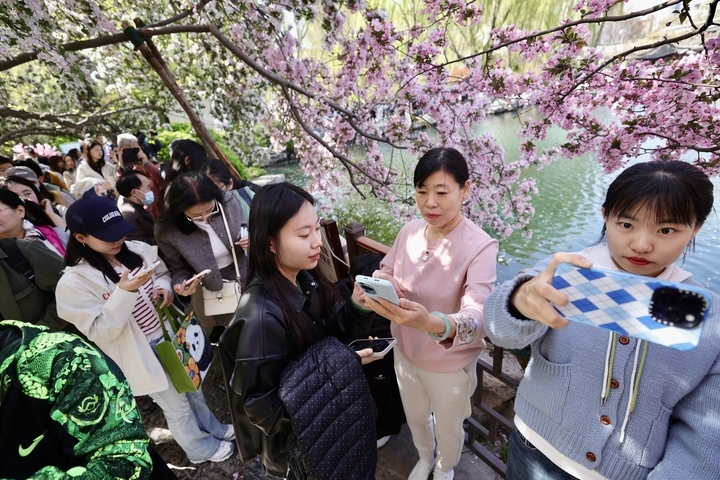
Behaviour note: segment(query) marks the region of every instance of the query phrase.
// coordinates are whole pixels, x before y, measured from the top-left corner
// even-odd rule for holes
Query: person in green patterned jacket
[[[117,365],[96,349],[76,336],[13,320],[0,321],[0,478],[22,478],[52,480],[79,477],[90,479],[146,479],[150,477],[152,462],[148,449],[149,441],[128,383]]]

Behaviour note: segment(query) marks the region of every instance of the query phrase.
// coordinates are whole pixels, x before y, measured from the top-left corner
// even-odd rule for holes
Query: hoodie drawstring
[[[630,393],[624,419],[621,428],[620,439],[620,443],[623,443],[625,438],[625,430],[630,416],[636,405],[642,373],[647,355],[648,343],[639,339],[636,344],[631,378]],[[606,358],[601,399],[601,405],[605,404],[610,392],[616,345],[617,334],[612,332],[609,337],[606,353]],[[640,352],[642,347],[642,355]]]

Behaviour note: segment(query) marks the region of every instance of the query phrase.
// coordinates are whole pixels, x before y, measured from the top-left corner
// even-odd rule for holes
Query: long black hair
[[[23,206],[25,209],[25,218],[36,226],[45,226],[56,227],[43,209],[39,205],[32,201],[23,199],[9,189],[7,179],[4,181],[0,181],[0,202],[11,208],[16,210],[19,206]]]
[[[193,222],[189,221],[185,215],[185,210],[202,203],[206,203],[215,200],[222,205],[223,199],[223,193],[208,176],[198,171],[183,173],[176,178],[168,187],[164,197],[164,207],[160,218],[158,221],[160,232],[169,225],[174,223],[183,234],[189,234],[197,229]]]
[[[684,161],[652,161],[634,164],[621,172],[608,188],[603,206],[605,219],[621,216],[632,216],[640,209],[644,208],[653,213],[655,221],[667,221],[677,224],[700,227],[712,211],[714,199],[712,182],[700,169]],[[599,242],[605,240],[606,228],[604,224]],[[694,248],[695,242],[694,237],[689,248]]]
[[[251,205],[249,217],[249,236],[251,245],[247,275],[247,284],[256,276],[263,282],[270,294],[277,302],[290,326],[291,344],[302,352],[311,340],[308,334],[302,327],[302,319],[300,315],[286,299],[283,292],[288,286],[283,287],[288,281],[279,271],[275,256],[270,249],[270,239],[274,239],[276,243],[281,229],[297,214],[306,202],[314,206],[314,199],[310,194],[301,188],[286,182],[263,186],[255,196]],[[323,276],[319,269],[315,268],[311,273],[319,285],[319,290],[327,314],[332,314],[334,307],[339,299],[334,285]]]
[[[186,139],[172,141],[170,145],[171,157],[166,168],[165,175],[161,189],[161,196],[163,196],[171,183],[179,176],[188,172],[201,170],[206,158],[206,152],[204,147],[200,144],[192,140]],[[184,162],[187,157],[189,160],[188,165]]]
[[[65,266],[73,266],[77,265],[84,259],[90,266],[102,272],[105,277],[113,283],[119,283],[120,277],[106,258],[102,255],[81,242],[71,235],[68,241],[65,254],[64,261]],[[130,250],[125,242],[123,242],[120,252],[115,255],[116,260],[131,271],[136,268],[143,266],[143,260],[140,255]],[[82,232],[72,232],[73,234]]]
[[[96,172],[102,176],[102,170],[105,164],[104,155],[104,150],[103,145],[95,140],[92,140],[87,147],[87,158],[85,159],[88,165]],[[97,161],[93,161],[90,151],[96,146],[100,146],[103,154]]]

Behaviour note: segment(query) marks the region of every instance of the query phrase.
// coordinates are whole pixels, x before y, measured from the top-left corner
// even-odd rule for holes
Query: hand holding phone
[[[140,271],[135,274],[128,277],[128,281],[148,274],[149,273],[153,272],[155,268],[161,264],[161,261],[158,260],[150,267],[146,269]]]
[[[349,344],[349,347],[356,351],[372,348],[373,352],[370,356],[375,357],[383,357],[395,346],[397,342],[395,338],[384,338],[380,339],[361,339],[355,340]]]
[[[185,281],[185,285],[191,283],[196,280],[202,278],[208,274],[211,273],[211,269],[205,269],[189,279]]]
[[[367,296],[375,300],[382,298],[396,305],[400,305],[400,300],[394,287],[390,281],[378,278],[370,277],[362,275],[357,275],[355,281]]]
[[[681,283],[675,283],[655,278],[595,268],[580,268],[572,264],[562,263],[557,266],[552,284],[557,290],[566,294],[569,300],[565,305],[553,305],[556,310],[567,319],[666,346],[681,351],[694,348],[699,342],[704,319],[709,309],[711,300],[709,294],[701,288]]]

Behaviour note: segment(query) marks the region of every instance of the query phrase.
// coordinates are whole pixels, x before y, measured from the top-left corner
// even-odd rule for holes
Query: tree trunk
[[[209,155],[211,155],[223,161],[229,169],[232,176],[236,178],[241,178],[240,174],[232,163],[231,163],[215,141],[199,116],[183,95],[182,90],[175,80],[172,73],[163,59],[151,38],[146,38],[144,43],[137,48],[156,72],[186,114],[191,124]],[[135,19],[135,23],[138,24],[140,20]]]

